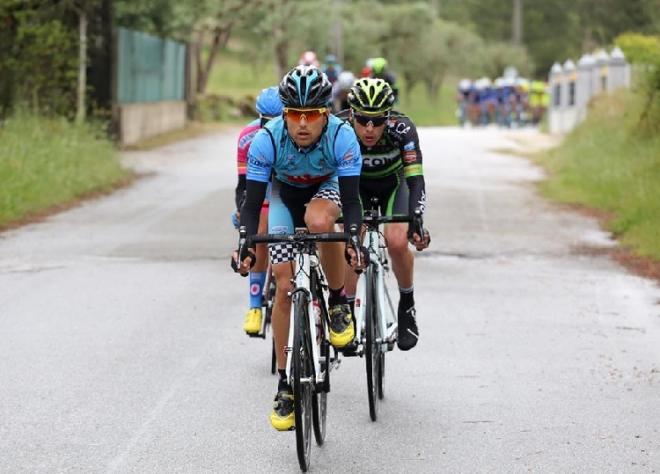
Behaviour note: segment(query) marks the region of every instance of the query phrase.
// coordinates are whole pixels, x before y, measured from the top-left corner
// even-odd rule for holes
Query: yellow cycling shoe
[[[283,390],[278,392],[275,398],[273,410],[270,416],[271,425],[278,431],[286,431],[293,430],[295,426],[294,403],[294,398],[292,393],[289,388],[288,390]]]
[[[329,312],[330,324],[329,330],[330,342],[335,348],[340,349],[351,343],[355,336],[355,332],[350,307],[348,304],[338,304],[330,307]]]
[[[244,322],[243,328],[246,333],[252,335],[257,334],[260,332],[262,324],[262,308],[251,308],[247,313],[245,317]]]

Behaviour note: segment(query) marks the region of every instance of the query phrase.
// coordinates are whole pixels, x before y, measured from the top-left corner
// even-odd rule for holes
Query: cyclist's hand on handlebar
[[[239,260],[238,255],[238,250],[234,251],[231,258],[231,267],[235,273],[238,273],[242,276],[247,276],[250,270],[254,266],[256,259],[256,257],[253,249],[246,248],[242,260]]]
[[[431,239],[430,234],[428,230],[424,229],[423,234],[424,234],[423,239],[419,234],[415,233],[412,234],[411,242],[415,247],[417,251],[421,251],[425,249],[429,246]]]
[[[347,262],[354,270],[358,274],[362,272],[369,264],[369,252],[365,247],[361,245],[357,225],[355,224],[350,226],[349,231],[350,237],[345,249],[345,257]]]
[[[345,258],[350,267],[358,273],[361,273],[369,264],[369,254],[367,249],[363,246],[358,247],[360,255],[358,260],[358,254],[354,246],[349,243],[346,247],[345,252]]]
[[[247,276],[248,273],[251,267],[255,264],[256,260],[255,250],[247,246],[246,229],[243,225],[239,229],[239,241],[237,250],[233,252],[231,259],[231,268],[237,273],[241,274],[241,276]]]
[[[418,208],[414,212],[412,221],[409,228],[408,235],[410,243],[414,245],[417,251],[421,251],[428,247],[431,241],[430,234],[424,227],[423,222],[422,210]]]

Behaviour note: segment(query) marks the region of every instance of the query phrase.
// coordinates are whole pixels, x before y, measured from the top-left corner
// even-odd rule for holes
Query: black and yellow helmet
[[[382,79],[376,78],[363,78],[356,81],[354,85],[352,86],[348,95],[348,104],[356,113],[372,115],[385,114],[391,110],[395,101],[395,97],[392,88],[387,82]]]

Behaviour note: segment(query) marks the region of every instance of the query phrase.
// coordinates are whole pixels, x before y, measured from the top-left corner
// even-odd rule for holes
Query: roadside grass
[[[240,56],[237,51],[231,49],[220,54],[210,76],[207,89],[208,93],[226,95],[236,99],[247,96],[255,97],[261,89],[278,84],[280,80],[277,76],[274,65],[270,62],[245,63],[240,60]],[[404,84],[399,84],[401,96],[400,102],[394,107],[411,117],[417,126],[429,126],[456,125],[457,121],[454,115],[456,106],[454,100],[455,80],[448,78],[444,83],[435,101],[429,100],[423,85],[417,85],[411,92],[409,97],[406,96]]]
[[[660,260],[660,136],[645,136],[637,131],[642,105],[642,98],[633,92],[622,91],[616,94],[599,98],[591,105],[587,120],[573,131],[559,147],[536,156],[538,161],[550,171],[550,178],[541,185],[542,194],[564,203],[577,204],[605,211],[614,216],[605,223],[626,245],[640,255]]]
[[[18,111],[0,126],[0,212],[0,229],[45,213],[50,209],[61,208],[72,202],[89,195],[106,192],[130,179],[131,174],[120,167],[115,148],[102,132],[89,125],[78,126],[63,119],[45,118]]]

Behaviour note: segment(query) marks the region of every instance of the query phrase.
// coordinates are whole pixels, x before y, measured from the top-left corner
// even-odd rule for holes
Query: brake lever
[[[353,249],[356,253],[356,257],[357,263],[355,271],[358,275],[362,273],[362,269],[360,268],[362,265],[362,259],[357,225],[353,224],[349,230],[350,238],[350,242]]]
[[[247,231],[245,226],[239,226],[239,240],[237,254],[237,260],[232,259],[232,268],[234,272],[238,272],[238,269],[241,261],[241,257],[243,253],[245,247],[247,243]],[[242,277],[245,277],[249,274],[241,274]]]
[[[413,218],[413,224],[414,232],[421,237],[422,241],[425,237],[425,230],[423,225],[423,221],[422,212],[420,208],[415,208]],[[417,251],[421,251],[419,248]]]

